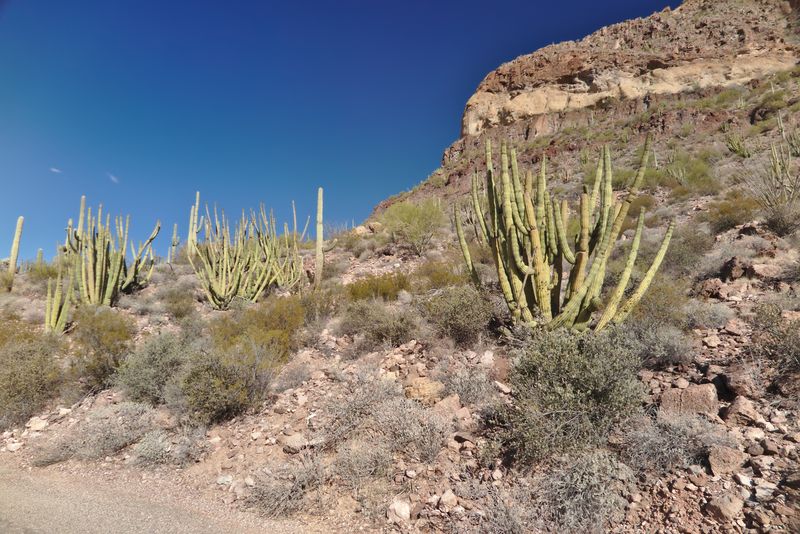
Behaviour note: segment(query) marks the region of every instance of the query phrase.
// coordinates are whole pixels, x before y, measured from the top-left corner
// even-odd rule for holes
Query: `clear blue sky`
[[[29,259],[40,246],[51,256],[68,218],[76,215],[81,193],[117,213],[130,213],[136,238],[146,235],[157,218],[164,226],[156,250],[164,254],[173,222],[178,222],[183,237],[195,189],[231,213],[264,202],[284,219],[294,198],[302,215],[312,214],[317,185],[326,188],[326,219],[332,222],[362,221],[379,200],[417,184],[439,165],[442,150],[458,137],[463,106],[482,78],[499,64],[553,42],[579,38],[604,25],[653,12],[679,2],[663,0],[562,0],[558,2],[445,0],[411,1],[348,0],[332,1],[86,0],[80,1],[0,0],[0,258],[7,256],[16,216],[26,216],[22,255]]]

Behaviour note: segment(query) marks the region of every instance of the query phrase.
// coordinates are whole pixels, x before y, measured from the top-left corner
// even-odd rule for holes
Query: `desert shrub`
[[[385,443],[355,439],[344,445],[337,453],[334,464],[334,471],[341,483],[352,490],[358,491],[367,480],[377,477],[385,476],[392,461],[391,451]]]
[[[4,318],[0,327],[0,429],[22,422],[36,413],[56,394],[63,375],[54,357],[58,347],[55,339],[37,333],[29,326],[10,318]],[[9,331],[16,330],[17,338],[12,338]]]
[[[352,336],[357,339],[360,348],[370,350],[380,346],[397,346],[412,340],[417,330],[417,324],[416,319],[412,311],[404,309],[393,309],[378,301],[357,301],[349,305],[342,318],[339,328],[341,334]]]
[[[378,275],[371,275],[357,280],[346,286],[349,296],[351,300],[362,300],[376,298],[380,298],[386,301],[391,301],[396,300],[400,291],[411,289],[408,277],[402,273],[386,273]]]
[[[8,292],[12,291],[15,275],[4,269],[0,269],[0,293]]]
[[[415,401],[405,398],[395,383],[380,380],[368,379],[358,383],[347,402],[337,405],[333,411],[333,417],[323,430],[326,437],[325,442],[327,446],[332,447],[362,433],[381,436],[394,452],[403,452],[426,462],[432,461],[439,453],[451,429],[451,423],[443,417],[424,408]]]
[[[714,236],[710,235],[705,226],[693,223],[679,226],[673,234],[669,247],[661,266],[660,272],[676,277],[689,277],[696,275],[697,265],[705,254],[712,249],[715,243]]]
[[[74,313],[74,321],[76,325],[74,332],[74,338],[77,349],[75,361],[76,371],[89,389],[103,388],[109,385],[111,377],[119,365],[123,356],[127,351],[134,332],[132,321],[122,314],[110,308],[100,307],[83,306]]]
[[[703,463],[711,446],[716,445],[734,446],[734,442],[725,434],[724,430],[702,418],[694,416],[678,416],[670,415],[653,420],[648,416],[634,422],[624,436],[621,451],[622,459],[637,473],[646,477],[658,478],[671,471],[684,469],[694,464]]]
[[[711,165],[714,154],[706,152],[699,153],[696,157],[685,152],[677,152],[671,156],[671,160],[666,168],[666,172],[677,184],[672,190],[672,196],[678,199],[683,199],[693,196],[714,195],[720,191],[720,184],[713,174]]]
[[[297,295],[288,297],[271,297],[261,304],[250,306],[233,314],[224,315],[212,321],[208,326],[214,347],[219,351],[226,351],[233,347],[244,354],[255,351],[272,353],[278,360],[286,361],[292,349],[297,349],[300,330],[304,324],[305,312],[301,299]]]
[[[284,367],[273,383],[273,389],[277,392],[281,392],[295,388],[311,378],[311,372],[309,368],[306,364],[293,362]]]
[[[263,515],[274,518],[290,516],[303,508],[306,503],[307,495],[318,488],[323,483],[325,476],[324,469],[317,458],[307,456],[300,459],[298,463],[286,465],[269,473],[261,473],[256,479],[247,502]]]
[[[609,524],[621,520],[627,501],[621,496],[631,482],[630,470],[605,451],[594,451],[575,458],[566,458],[555,469],[540,476],[536,483],[533,506],[538,520],[549,530],[554,528],[558,532],[606,532]]]
[[[304,321],[308,324],[328,319],[336,315],[342,306],[346,299],[342,285],[332,285],[319,290],[306,292],[300,296],[300,300],[304,313]]]
[[[752,115],[755,120],[764,120],[771,117],[781,110],[788,106],[785,91],[781,90],[777,91],[769,91],[764,95],[757,106],[754,110]]]
[[[777,305],[763,304],[756,307],[752,320],[753,334],[747,351],[750,356],[756,358],[767,358],[778,363],[781,373],[800,373],[800,321],[783,319],[781,310]]]
[[[115,380],[131,400],[156,405],[165,402],[165,389],[168,383],[178,378],[189,357],[187,344],[175,334],[169,333],[162,333],[147,338],[133,353],[129,354],[117,371]]]
[[[690,300],[685,309],[687,317],[687,327],[691,329],[700,328],[706,329],[715,328],[721,328],[725,326],[729,320],[733,318],[735,314],[732,309],[725,304],[720,302],[710,302],[695,300]]]
[[[395,238],[408,245],[417,255],[421,255],[428,249],[435,234],[444,224],[446,219],[438,199],[430,198],[417,203],[405,201],[395,203],[388,207],[382,216],[382,221],[387,229]]]
[[[26,277],[28,282],[36,286],[40,289],[46,289],[48,280],[58,278],[58,265],[57,260],[51,263],[42,261],[41,263],[32,263],[25,272]]]
[[[792,158],[792,149],[785,140],[778,146],[772,146],[769,158],[769,163],[747,175],[744,179],[765,215],[765,222],[776,233],[781,236],[790,234],[800,228],[800,170]]]
[[[193,293],[189,288],[183,287],[173,287],[162,291],[158,294],[158,298],[162,304],[166,313],[175,319],[182,319],[194,313],[195,309],[194,305],[195,301]]]
[[[469,282],[468,278],[460,267],[462,262],[450,261],[440,261],[428,260],[421,264],[417,269],[414,275],[415,280],[423,281],[424,289],[440,289],[452,286],[458,286],[463,285]]]
[[[739,190],[731,190],[726,194],[724,199],[709,203],[708,210],[705,215],[705,219],[710,225],[712,230],[716,233],[721,233],[738,225],[746,223],[753,220],[759,207],[757,200]]]
[[[224,351],[212,351],[199,354],[192,358],[182,379],[180,386],[187,417],[192,422],[207,425],[228,419],[263,401],[267,394],[271,381],[283,363],[283,355],[272,352],[270,347],[251,347],[245,352],[237,351],[237,346]]]
[[[154,411],[147,405],[129,402],[124,402],[96,410],[83,422],[75,426],[68,432],[41,446],[34,454],[34,465],[44,466],[74,458],[85,460],[103,458],[135,443],[154,428]]]
[[[486,329],[491,318],[491,307],[480,291],[469,285],[463,285],[454,287],[448,287],[441,290],[425,302],[424,307],[425,316],[435,327],[440,335],[451,337],[459,346],[468,346],[477,341]]]
[[[741,236],[730,243],[725,243],[718,246],[705,255],[699,263],[696,270],[698,280],[703,280],[708,278],[720,276],[723,265],[730,259],[735,257],[744,260],[755,257],[771,250],[772,246],[770,242],[759,236]]]
[[[441,449],[452,428],[450,423],[445,417],[424,408],[415,401],[402,397],[395,397],[387,400],[376,407],[373,416],[377,425],[395,451],[402,451],[413,456],[426,463],[433,462]]]
[[[642,389],[637,377],[640,362],[636,355],[623,344],[618,343],[614,332],[599,334],[573,334],[566,331],[537,331],[521,350],[511,374],[511,384],[516,393],[515,406],[508,414],[505,440],[511,452],[519,461],[528,462],[544,458],[556,452],[560,453],[603,442],[613,426],[638,411],[642,397]]]
[[[636,228],[639,214],[641,209],[643,209],[649,213],[656,204],[656,200],[653,196],[646,194],[640,194],[631,202],[629,209],[629,215],[623,224],[622,231]]]
[[[167,434],[162,430],[153,430],[144,435],[140,441],[133,446],[132,453],[132,463],[140,465],[151,465],[164,464],[170,462],[170,448],[171,444]]]
[[[490,398],[492,390],[492,386],[486,373],[479,369],[463,366],[461,366],[454,370],[447,370],[441,374],[441,380],[445,387],[446,394],[458,394],[462,404],[468,405],[473,404],[483,404]]]

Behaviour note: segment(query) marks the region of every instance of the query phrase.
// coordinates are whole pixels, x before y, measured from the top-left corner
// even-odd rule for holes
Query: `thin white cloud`
[[[111,182],[115,184],[119,184],[120,183],[120,179],[115,175],[111,173],[107,173],[107,175]]]
[[[55,167],[51,167],[50,166],[49,171],[56,174],[61,174],[62,172],[63,171],[59,168]]]

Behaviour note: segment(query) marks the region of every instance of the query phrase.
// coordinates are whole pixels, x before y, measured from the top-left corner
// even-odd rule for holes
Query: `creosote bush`
[[[191,289],[184,287],[172,287],[159,293],[158,297],[163,306],[166,313],[175,319],[179,320],[189,316],[195,312],[195,300]]]
[[[134,331],[132,321],[118,311],[105,307],[82,306],[74,314],[75,329],[74,338],[76,343],[75,364],[77,374],[88,389],[95,389],[107,387],[113,374],[119,365],[130,344]]]
[[[603,442],[613,426],[639,411],[643,391],[637,376],[639,358],[619,342],[614,331],[600,334],[572,334],[564,330],[554,331],[537,331],[521,350],[511,374],[511,384],[515,394],[515,407],[507,412],[504,440],[515,458],[524,463],[541,460],[553,454],[579,449]]]
[[[491,306],[480,291],[472,286],[462,285],[463,286],[447,287],[439,291],[427,300],[424,305],[424,312],[426,317],[434,326],[440,335],[451,337],[459,346],[468,346],[475,343],[486,329],[491,318]]]
[[[461,261],[442,261],[428,260],[421,264],[414,274],[414,278],[420,281],[425,289],[440,289],[452,286],[459,286],[469,283],[469,277],[459,268]]]
[[[4,429],[12,425],[23,422],[42,408],[57,393],[62,380],[62,373],[55,359],[58,349],[57,341],[53,338],[40,334],[28,325],[11,317],[3,317],[0,321],[0,429]]]
[[[388,232],[393,235],[395,239],[409,246],[416,255],[421,255],[427,251],[436,233],[447,221],[438,199],[430,198],[416,203],[409,201],[396,202],[387,208],[381,218]]]

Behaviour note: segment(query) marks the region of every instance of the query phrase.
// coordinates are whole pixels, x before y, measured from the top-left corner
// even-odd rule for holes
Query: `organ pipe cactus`
[[[203,225],[203,218],[199,215],[200,205],[200,192],[197,190],[195,198],[195,203],[190,210],[190,216],[187,237],[187,255],[192,256],[196,250],[197,240],[197,236],[200,232]]]
[[[294,220],[294,230],[290,232],[286,223],[283,229],[283,235],[279,235],[274,216],[267,213],[262,205],[258,213],[252,212],[249,218],[242,214],[241,219],[232,227],[228,218],[214,210],[213,221],[207,207],[205,221],[205,241],[201,244],[192,241],[193,251],[187,256],[212,306],[217,309],[226,310],[236,297],[255,302],[267,289],[273,286],[289,289],[298,283],[302,274],[302,261],[299,255],[296,216]]]
[[[132,260],[129,264],[127,259],[130,218],[115,217],[113,225],[109,214],[104,219],[101,205],[94,216],[91,208],[86,209],[85,197],[82,197],[77,229],[73,228],[71,219],[68,224],[66,249],[78,279],[81,299],[85,304],[109,306],[115,304],[118,297],[123,292],[145,284],[151,277],[155,262],[151,244],[160,231],[160,224],[158,221],[148,239],[137,247],[131,241],[130,246]]]
[[[65,280],[62,274],[64,262],[59,259],[58,264],[58,274],[56,280],[48,279],[45,313],[45,331],[60,334],[64,332],[66,325],[74,288],[73,281],[73,268],[69,266],[66,278]]]
[[[494,169],[491,142],[486,144],[486,210],[478,193],[478,179],[472,179],[472,203],[482,236],[489,245],[504,298],[514,320],[533,326],[561,327],[577,330],[591,328],[598,332],[609,324],[623,321],[648,289],[666,253],[675,223],[670,224],[652,264],[632,294],[622,303],[637,256],[643,228],[644,213],[639,213],[636,231],[624,270],[599,319],[592,325],[592,313],[601,307],[600,296],[610,255],[620,236],[622,227],[643,180],[653,140],[648,136],[638,171],[624,193],[615,201],[610,151],[607,146],[602,150],[593,185],[581,193],[577,213],[579,230],[573,241],[568,233],[570,211],[567,201],[552,198],[547,187],[547,163],[544,157],[536,179],[529,170],[522,179],[515,151],[502,143],[499,178]],[[467,267],[476,283],[479,279],[471,258],[458,209],[454,213],[459,241]],[[564,263],[572,266],[566,274]]]

